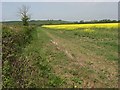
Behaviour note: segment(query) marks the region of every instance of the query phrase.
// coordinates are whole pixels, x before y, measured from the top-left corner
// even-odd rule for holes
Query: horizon
[[[59,19],[38,19],[36,20],[32,19],[28,21],[49,21],[50,20],[57,21],[61,20],[62,21],[75,22],[80,22],[81,20],[79,21],[72,21]],[[22,20],[15,20],[17,21],[13,20],[8,20],[4,21],[0,21],[1,22],[22,22]],[[110,19],[100,19],[103,20],[107,20],[114,21],[112,20],[118,21],[120,20]],[[82,21],[86,22],[90,22],[95,20],[83,20]],[[96,20],[99,21],[101,20]]]

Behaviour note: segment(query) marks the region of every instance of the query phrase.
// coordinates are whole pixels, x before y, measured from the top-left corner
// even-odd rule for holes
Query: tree
[[[78,23],[82,23],[80,24],[84,23],[84,20],[82,20]]]
[[[29,9],[30,8],[24,5],[20,8],[19,9],[19,15],[21,16],[21,20],[22,20],[24,26],[28,26],[29,25],[28,22],[30,19],[30,15],[28,13]]]

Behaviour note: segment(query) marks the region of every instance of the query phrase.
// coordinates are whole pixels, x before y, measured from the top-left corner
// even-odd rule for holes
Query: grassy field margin
[[[15,87],[20,85],[19,79],[22,73],[21,71],[20,73],[20,63],[23,61],[19,62],[21,61],[18,61],[18,57],[20,56],[20,52],[21,54],[23,47],[24,49],[26,45],[29,44],[32,38],[32,34],[34,30],[34,27],[27,27],[15,26],[11,26],[3,25],[2,28],[2,74],[3,88],[8,88]]]

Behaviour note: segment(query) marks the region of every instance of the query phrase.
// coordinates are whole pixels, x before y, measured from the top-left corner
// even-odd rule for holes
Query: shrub
[[[2,64],[3,78],[2,76],[3,80],[3,87],[5,87],[9,88],[14,87],[13,85],[17,86],[14,84],[16,84],[15,81],[16,81],[15,77],[18,77],[13,74],[17,74],[16,75],[18,74],[14,72],[14,70],[15,68],[19,70],[19,63],[21,62],[17,62],[17,58],[19,55],[19,54],[26,45],[26,44],[30,43],[30,42],[32,38],[32,31],[34,31],[34,27],[19,27],[21,26],[15,27],[17,26],[13,27],[15,26],[12,27],[3,25],[2,30]]]

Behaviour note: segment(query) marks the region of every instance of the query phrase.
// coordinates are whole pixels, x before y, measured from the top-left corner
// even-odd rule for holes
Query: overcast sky
[[[119,2],[120,0],[0,0],[3,2]]]
[[[20,20],[19,16],[17,15],[18,9],[19,8],[23,5],[26,5],[30,7],[29,12],[31,13],[32,17],[31,19],[39,20],[42,19],[46,19],[44,20],[51,19],[59,19],[71,21],[89,20],[93,20],[108,19],[113,19],[117,20],[118,18],[118,2],[107,2],[109,0],[106,0],[106,2],[6,2],[2,2],[2,20],[6,21],[7,20]],[[5,0],[1,0],[3,1]],[[10,0],[6,0],[8,1]],[[101,0],[98,0],[99,1]]]

